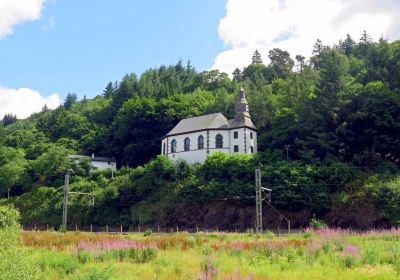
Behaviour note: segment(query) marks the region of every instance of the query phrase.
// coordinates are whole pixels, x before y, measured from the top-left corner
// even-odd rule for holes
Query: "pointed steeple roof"
[[[249,112],[249,108],[248,103],[246,99],[246,95],[244,90],[241,86],[238,96],[238,100],[235,107],[235,118],[231,120],[230,121],[230,127],[234,127],[247,126],[252,128],[256,128],[255,127],[251,120]]]
[[[238,100],[235,107],[236,115],[235,113],[235,118],[240,118],[243,116],[250,118],[249,112],[249,108],[248,103],[246,99],[245,92],[242,86],[241,88],[238,95]]]

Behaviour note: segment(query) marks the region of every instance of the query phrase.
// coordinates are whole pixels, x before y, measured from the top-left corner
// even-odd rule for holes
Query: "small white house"
[[[76,155],[68,155],[69,158],[73,160],[78,164],[81,160],[81,159],[85,158],[89,159],[92,166],[96,168],[96,170],[103,170],[110,169],[114,171],[116,170],[116,161],[114,157],[111,158],[107,157],[96,157],[93,153],[92,156]]]
[[[241,88],[235,110],[236,111],[234,119],[228,120],[222,113],[217,113],[196,117],[181,120],[169,133],[162,138],[161,149],[161,153],[174,160],[181,159],[185,160],[190,163],[203,163],[209,154],[217,151],[221,151],[227,153],[233,153],[252,154],[257,152],[257,133],[256,128],[252,122],[250,117],[248,104],[245,95],[245,91]]]

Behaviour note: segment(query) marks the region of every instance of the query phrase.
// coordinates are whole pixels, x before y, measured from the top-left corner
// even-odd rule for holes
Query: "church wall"
[[[162,140],[161,150],[161,154],[163,154],[163,147],[164,143],[165,143],[169,158],[175,160],[180,159],[184,159],[190,163],[194,163],[198,162],[203,163],[206,159],[208,154],[207,151],[209,151],[209,154],[219,151],[230,153],[230,135],[229,130],[208,130],[209,144],[209,149],[207,149],[207,131],[194,132],[186,134],[171,136],[167,137]],[[221,134],[223,137],[223,149],[216,148],[216,143],[215,138],[217,134]],[[201,134],[204,138],[204,149],[198,150],[198,138]],[[184,151],[184,141],[187,136],[190,140],[190,151]],[[177,146],[176,153],[172,153],[171,148],[171,143],[174,138],[177,142]]]
[[[239,149],[238,153],[245,153],[244,148],[244,128],[240,128],[236,129],[232,129],[230,132],[231,142],[231,147],[230,151],[231,153],[235,153],[234,150],[234,146],[237,145]],[[234,137],[234,133],[237,132],[238,132],[238,137],[236,140]]]
[[[186,134],[171,136],[163,139],[163,143],[168,143],[168,158],[175,160],[179,159],[183,159],[189,162],[189,163],[204,162],[207,156],[207,149],[206,145],[207,137],[206,131],[199,132],[195,132]],[[201,134],[204,138],[204,149],[198,150],[198,138]],[[190,151],[184,151],[184,141],[187,136],[190,140]],[[172,153],[171,148],[171,143],[174,138],[177,142],[177,146],[176,153]]]
[[[230,149],[230,135],[229,130],[209,130],[210,144],[210,153],[217,151],[223,151],[229,153]],[[218,148],[217,150],[216,145],[216,137],[219,133],[220,134],[223,136],[223,147],[222,149]]]

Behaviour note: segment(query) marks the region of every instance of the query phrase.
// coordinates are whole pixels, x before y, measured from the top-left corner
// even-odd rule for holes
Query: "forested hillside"
[[[13,203],[20,209],[23,224],[48,224],[57,228],[61,222],[64,173],[69,167],[75,170],[70,184],[72,190],[96,193],[95,204],[92,208],[81,198],[73,199],[69,214],[71,224],[123,225],[200,226],[226,228],[245,228],[254,226],[254,169],[260,161],[263,165],[263,184],[273,189],[272,203],[290,217],[294,226],[306,226],[313,215],[334,226],[371,227],[385,227],[400,224],[400,40],[390,43],[382,39],[374,43],[365,32],[357,43],[349,36],[334,46],[326,46],[318,40],[312,49],[312,57],[308,60],[301,56],[278,49],[269,50],[268,61],[257,50],[252,57],[252,63],[243,69],[236,69],[231,80],[227,74],[215,70],[199,72],[188,62],[146,70],[140,77],[129,73],[119,81],[108,83],[103,93],[92,99],[77,100],[77,94],[68,94],[64,104],[55,110],[46,108],[24,120],[18,120],[12,115],[5,116],[0,127],[0,189],[1,203]],[[235,99],[241,85],[246,91],[252,118],[258,130],[259,152],[256,156],[214,154],[202,165],[190,166],[184,162],[173,163],[160,155],[160,140],[180,119],[219,111],[229,117],[233,117]],[[112,179],[109,172],[89,172],[89,162],[82,162],[78,167],[67,159],[66,154],[93,154],[101,156],[113,156],[117,159],[119,170]],[[265,219],[269,226],[276,226],[278,218],[269,212]],[[10,188],[10,200],[5,199]]]

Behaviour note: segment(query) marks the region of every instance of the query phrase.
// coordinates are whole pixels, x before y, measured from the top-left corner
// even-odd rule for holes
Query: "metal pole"
[[[261,162],[256,170],[255,168],[255,175],[256,195],[256,233],[258,234],[262,233],[263,230],[262,225],[262,203],[261,184]]]
[[[62,221],[62,231],[66,231],[67,229],[67,221],[68,203],[68,190],[70,178],[69,170],[65,176],[64,189],[63,212]]]
[[[7,199],[11,198],[10,197],[10,188],[8,188],[8,194]]]

